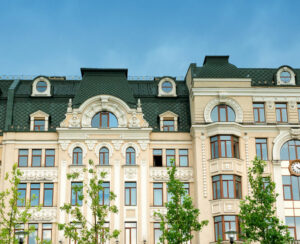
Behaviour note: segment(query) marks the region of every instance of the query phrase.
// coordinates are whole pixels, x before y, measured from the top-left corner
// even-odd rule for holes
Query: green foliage
[[[79,205],[73,206],[70,204],[65,204],[61,209],[72,216],[74,221],[70,223],[58,224],[59,230],[64,230],[64,236],[74,241],[78,244],[94,244],[103,243],[107,240],[117,238],[120,232],[119,230],[110,231],[108,228],[104,228],[105,220],[109,213],[115,214],[119,212],[115,205],[100,205],[99,191],[103,191],[103,180],[106,174],[105,172],[101,172],[100,177],[97,174],[92,159],[89,162],[89,171],[85,170],[89,175],[89,180],[88,184],[83,184],[83,186],[78,186],[73,187],[74,192],[77,192],[81,201],[88,206],[88,208],[92,211],[93,221],[91,224],[86,217]],[[67,178],[71,180],[78,180],[79,173],[67,174]],[[111,191],[109,195],[110,204],[117,196]]]
[[[156,211],[155,215],[161,219],[160,228],[162,232],[162,236],[160,238],[160,242],[163,243],[166,241],[173,244],[180,244],[185,243],[193,238],[192,231],[200,231],[204,226],[208,224],[207,220],[199,222],[198,217],[200,213],[199,209],[195,208],[193,205],[192,198],[187,194],[183,187],[183,183],[175,178],[176,168],[174,165],[174,159],[172,162],[172,168],[168,168],[169,181],[167,182],[168,192],[172,196],[170,201],[165,204],[167,211],[166,216]]]
[[[30,202],[20,197],[20,193],[18,191],[18,186],[20,182],[20,177],[22,176],[22,172],[18,169],[17,164],[14,164],[10,173],[6,173],[5,178],[5,185],[9,185],[9,187],[3,191],[0,192],[0,244],[13,244],[18,243],[17,237],[14,231],[19,224],[24,224],[25,229],[24,231],[28,234],[32,232],[32,229],[26,229],[26,225],[28,222],[34,210],[35,211],[39,211],[41,207],[35,207],[32,212]],[[21,202],[24,207],[18,207],[16,203]]]
[[[274,243],[279,244],[284,244],[288,243],[292,240],[286,226],[282,224],[276,216],[276,210],[275,205],[278,194],[275,193],[275,183],[272,181],[270,176],[263,177],[264,168],[266,164],[263,160],[256,158],[253,162],[253,167],[249,169],[248,178],[252,189],[252,193],[250,196],[246,196],[245,200],[241,201],[240,208],[240,216],[241,237],[249,243],[255,241],[264,244]]]

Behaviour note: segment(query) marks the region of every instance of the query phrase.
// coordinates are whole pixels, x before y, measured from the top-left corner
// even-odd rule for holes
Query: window
[[[100,165],[109,165],[109,151],[106,147],[102,147],[99,152],[99,159]]]
[[[287,71],[282,71],[280,74],[280,80],[284,83],[289,83],[291,79],[291,74]]]
[[[137,204],[137,195],[136,182],[125,182],[125,205],[128,206],[136,206]]]
[[[163,183],[153,183],[153,200],[154,206],[162,206],[163,204]]]
[[[256,154],[259,159],[266,160],[268,159],[267,142],[267,139],[263,138],[257,138],[256,141]]]
[[[166,162],[167,166],[172,166],[172,162],[175,166],[175,149],[167,149],[166,152]]]
[[[188,157],[188,150],[186,149],[180,149],[179,152],[179,166],[184,167],[185,167],[189,166]]]
[[[300,103],[297,104],[298,116],[298,120],[300,123]]]
[[[225,232],[229,231],[229,230],[238,232],[239,233],[239,228],[238,217],[233,215],[232,216],[228,215],[226,216],[218,216],[214,217],[214,221],[215,237],[215,241],[222,240],[229,240],[228,234],[225,234]],[[237,240],[238,238],[238,233],[236,236],[235,234],[234,240]]]
[[[28,149],[19,149],[18,164],[19,167],[27,167],[28,165]]]
[[[31,183],[30,188],[30,198],[31,206],[37,206],[39,205],[40,195],[40,184],[38,183]]]
[[[162,90],[166,93],[168,93],[172,91],[173,87],[171,82],[167,81],[163,82],[162,86]]]
[[[16,233],[17,232],[24,231],[24,224],[16,224],[14,232]],[[22,236],[24,240],[24,235],[20,235],[21,238]]]
[[[132,147],[128,147],[126,150],[126,164],[129,165],[133,165],[137,164],[135,162],[135,149]]]
[[[82,165],[82,149],[80,147],[76,147],[73,151],[73,165]]]
[[[52,224],[48,223],[44,223],[46,224],[42,224],[42,241],[52,241]]]
[[[154,149],[153,152],[153,166],[156,167],[162,167],[162,150],[160,149]]]
[[[40,149],[33,149],[32,152],[32,161],[31,166],[34,167],[39,167],[41,166],[42,150]]]
[[[20,207],[24,207],[26,202],[26,192],[27,184],[25,183],[20,183],[18,186],[18,197],[17,206]]]
[[[239,158],[239,140],[237,137],[233,136],[224,135],[221,135],[217,136],[211,137],[211,155],[212,159],[217,158]]]
[[[276,121],[279,122],[287,122],[287,104],[285,103],[277,103],[275,104],[276,110]]]
[[[44,81],[39,81],[36,86],[37,91],[40,92],[45,92],[47,88],[47,83]]]
[[[43,119],[35,119],[34,122],[34,131],[45,131],[45,120]]]
[[[175,123],[173,118],[169,119],[171,118],[164,118],[163,123],[163,131],[175,131]]]
[[[160,238],[162,234],[162,231],[160,229],[160,223],[154,223],[154,244],[159,244],[160,242]]]
[[[190,187],[189,183],[183,183],[183,188],[185,192],[185,195],[181,200],[181,204],[183,204],[184,198],[186,196],[189,196],[190,194]]]
[[[83,187],[83,183],[81,182],[72,182],[71,185],[71,192],[72,190],[71,197],[71,202],[72,206],[73,206],[77,205],[82,206],[82,201]]]
[[[48,167],[54,167],[55,165],[55,150],[53,149],[46,149],[45,154],[45,166]]]
[[[283,188],[284,196],[284,200],[300,200],[300,177],[296,176],[282,176]]]
[[[108,240],[105,241],[102,239],[106,238],[109,233],[109,222],[105,222],[101,228],[99,232],[99,238],[98,236],[99,242],[99,244],[108,244],[111,242]]]
[[[285,217],[285,223],[288,227],[290,234],[290,236],[294,238],[294,240],[300,240],[300,217],[290,216],[292,217]]]
[[[92,119],[92,127],[95,128],[111,128],[118,127],[118,121],[115,115],[109,112],[98,112]]]
[[[99,193],[99,204],[102,205],[109,205],[110,203],[110,182],[103,182],[102,184],[103,190],[100,190]]]
[[[224,104],[221,104],[214,107],[211,113],[211,118],[213,122],[234,122],[235,120],[235,113],[233,109],[229,106]]]
[[[263,189],[267,189],[266,188],[270,183],[270,178],[268,177],[263,177],[262,181],[263,179]]]
[[[53,206],[53,191],[54,187],[53,183],[45,183],[44,186],[44,197],[43,204],[46,208],[47,207]]]
[[[259,123],[265,122],[265,107],[264,103],[255,103],[253,104],[254,118],[254,122]]]
[[[38,242],[37,243],[38,231],[38,224],[29,224],[29,228],[32,232],[29,233],[28,238],[28,244],[37,244]]]
[[[293,160],[300,159],[300,140],[291,140],[287,142],[281,147],[280,154],[280,159],[283,160]]]
[[[241,178],[240,176],[232,175],[218,175],[212,177],[213,187],[213,199],[241,199],[242,197]]]
[[[125,244],[137,244],[137,226],[136,222],[125,222]]]

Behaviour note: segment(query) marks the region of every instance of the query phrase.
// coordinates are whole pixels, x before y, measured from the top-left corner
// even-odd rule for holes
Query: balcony
[[[166,182],[170,179],[169,178],[167,170],[167,167],[150,167],[150,181],[165,182]],[[175,168],[177,169],[175,177],[181,181],[188,182],[192,182],[194,181],[193,176],[193,168],[191,167],[179,167]]]
[[[19,167],[19,169],[22,173],[22,176],[20,177],[21,181],[32,182],[42,182],[46,181],[49,182],[49,181],[53,182],[57,182],[58,172],[58,168],[56,167],[22,167],[24,168]]]

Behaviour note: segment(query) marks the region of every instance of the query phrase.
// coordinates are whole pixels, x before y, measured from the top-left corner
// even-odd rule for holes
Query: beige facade
[[[298,159],[297,154],[295,158],[283,159],[280,155],[281,149],[286,142],[300,139],[299,114],[300,88],[296,86],[254,86],[252,78],[205,78],[193,76],[193,71],[191,66],[185,80],[188,92],[191,121],[190,131],[180,131],[179,126],[183,119],[171,110],[157,115],[159,130],[154,130],[145,118],[143,103],[134,108],[129,107],[124,100],[112,95],[99,94],[88,99],[75,109],[70,101],[64,118],[55,131],[44,132],[34,131],[3,131],[0,150],[1,162],[1,189],[5,189],[4,175],[11,170],[12,163],[20,161],[20,150],[27,149],[27,167],[19,167],[23,173],[22,183],[26,184],[26,199],[30,199],[30,188],[33,183],[40,183],[40,198],[39,202],[42,206],[46,184],[53,183],[53,207],[42,207],[41,211],[34,213],[29,223],[38,223],[38,236],[43,237],[43,224],[52,224],[51,235],[53,243],[70,243],[57,228],[57,224],[73,220],[58,208],[71,201],[71,181],[66,178],[66,173],[79,172],[79,181],[87,183],[88,175],[82,169],[90,167],[87,162],[92,159],[98,172],[107,171],[105,181],[110,182],[110,188],[117,196],[115,203],[119,210],[118,214],[110,216],[107,221],[112,228],[121,230],[118,243],[128,243],[127,226],[135,226],[131,235],[136,235],[136,242],[133,236],[130,244],[141,243],[155,243],[155,224],[160,221],[154,215],[154,211],[165,212],[164,206],[155,206],[154,191],[155,183],[161,183],[163,203],[167,201],[167,158],[175,157],[179,179],[188,184],[189,192],[201,212],[200,220],[209,219],[209,224],[199,233],[195,233],[192,243],[215,243],[219,233],[226,239],[225,231],[229,229],[236,230],[240,199],[251,193],[247,175],[251,162],[257,154],[258,139],[265,139],[262,145],[267,163],[265,174],[270,174],[276,184],[276,190],[279,195],[277,203],[277,215],[284,223],[287,217],[300,216],[300,199],[290,199],[283,190],[283,176],[289,176],[293,173],[289,168],[291,159]],[[95,115],[102,111],[108,111],[116,116],[119,125],[115,128],[93,128],[92,121]],[[125,182],[136,182],[136,203],[126,207]],[[105,146],[109,152],[109,165],[99,165],[99,150]],[[220,105],[225,107],[226,121],[214,121],[213,112]],[[55,149],[55,163],[53,167],[45,167],[47,149]],[[277,104],[286,104],[287,121],[279,121]],[[255,117],[254,104],[262,104],[265,118],[258,121]],[[82,165],[74,165],[74,151],[77,147],[82,149]],[[135,163],[128,166],[126,150],[133,147],[135,154]],[[33,150],[41,149],[41,165],[34,167]],[[162,164],[155,165],[153,154],[156,149],[161,149]],[[163,120],[172,121],[172,117],[174,122],[172,130],[165,133]],[[91,213],[87,206],[83,204],[82,209],[90,221]],[[218,177],[222,179],[220,183],[220,197],[215,188]],[[234,118],[229,120],[229,109],[233,110]],[[222,229],[216,234],[219,225]],[[176,92],[172,92],[172,96],[176,96]],[[186,157],[184,149],[189,153]],[[188,157],[188,165],[184,160]],[[222,112],[217,110],[220,117]]]

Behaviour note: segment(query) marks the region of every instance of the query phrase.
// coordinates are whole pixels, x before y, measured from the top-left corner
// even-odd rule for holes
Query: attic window
[[[169,77],[166,77],[161,79],[158,85],[158,96],[163,97],[163,96],[168,97],[176,97],[176,85],[175,80]]]
[[[34,131],[45,131],[45,119],[43,118],[35,118],[34,121]]]
[[[47,88],[47,83],[44,81],[39,81],[36,86],[37,91],[40,92],[45,92]]]
[[[30,131],[37,131],[35,132],[42,131],[48,131],[49,123],[49,115],[44,112],[40,110],[35,112],[30,115]]]
[[[281,82],[285,83],[289,83],[291,79],[291,74],[287,71],[282,71],[280,75],[280,78]]]
[[[172,82],[166,81],[164,82],[163,82],[162,86],[162,90],[167,93],[171,92],[173,87],[171,83]]]
[[[51,85],[49,80],[45,77],[38,77],[33,81],[32,86],[32,92],[31,96],[36,96],[45,97],[51,96]]]
[[[295,78],[295,74],[291,68],[286,66],[282,66],[284,67],[279,68],[276,75],[277,85],[295,85],[296,83]]]
[[[178,129],[178,115],[170,111],[168,111],[164,113],[159,115],[160,119],[160,131],[169,132],[177,131]]]
[[[164,118],[163,123],[163,131],[174,131],[175,129],[175,123],[174,118]]]

